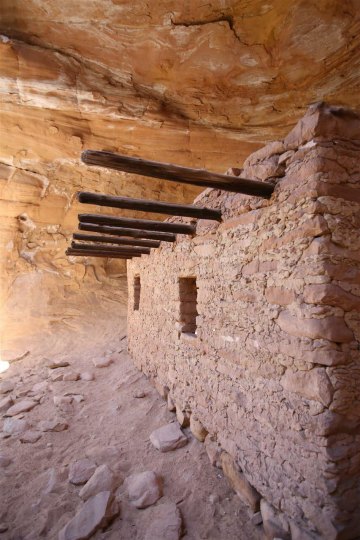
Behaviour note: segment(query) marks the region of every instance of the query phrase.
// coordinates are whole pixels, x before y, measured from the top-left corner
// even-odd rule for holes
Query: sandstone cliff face
[[[157,181],[132,178],[128,175],[85,167],[79,161],[80,151],[85,148],[109,150],[220,171],[238,165],[265,141],[283,136],[301,115],[309,102],[321,99],[354,106],[359,106],[359,17],[356,1],[286,2],[184,2],[160,1],[140,2],[100,0],[93,2],[3,0],[0,25],[1,91],[0,212],[2,223],[1,243],[3,347],[12,348],[22,337],[39,343],[38,337],[69,330],[85,337],[82,327],[96,311],[103,325],[116,304],[116,313],[124,315],[121,299],[125,296],[124,263],[117,261],[88,260],[87,265],[66,259],[64,249],[76,224],[79,207],[73,199],[78,189],[175,201],[191,201],[200,190]],[[109,323],[116,333],[116,323],[113,318]]]

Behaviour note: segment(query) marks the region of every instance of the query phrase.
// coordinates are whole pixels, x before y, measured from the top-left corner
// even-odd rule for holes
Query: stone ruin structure
[[[135,363],[156,385],[184,426],[188,421],[195,436],[204,441],[212,462],[222,467],[232,486],[254,512],[261,511],[267,537],[287,539],[354,539],[360,537],[360,367],[360,116],[346,109],[314,105],[283,141],[272,142],[246,159],[242,176],[276,184],[275,192],[269,201],[207,188],[194,203],[222,210],[222,224],[199,219],[195,237],[178,236],[176,244],[164,244],[147,257],[128,262],[129,299],[128,304],[129,351]],[[181,218],[186,224],[193,221],[189,218]]]

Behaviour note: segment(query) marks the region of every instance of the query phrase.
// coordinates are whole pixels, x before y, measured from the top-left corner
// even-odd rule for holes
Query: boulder
[[[84,458],[76,461],[71,464],[69,470],[69,476],[68,478],[70,483],[77,485],[81,484],[85,484],[91,477],[94,473],[96,469],[96,464],[88,458]]]
[[[133,505],[139,508],[145,508],[155,503],[162,495],[162,490],[161,479],[154,471],[145,471],[145,472],[134,474],[126,478],[125,483],[125,487],[128,493],[129,499]]]
[[[118,504],[113,497],[110,491],[103,491],[88,500],[74,517],[60,532],[58,536],[58,540],[85,540],[89,538],[98,530],[107,526],[119,513],[120,509]]]
[[[188,441],[187,437],[183,433],[177,423],[171,423],[157,429],[150,434],[150,440],[155,447],[162,452],[166,452],[174,450],[182,447],[186,445]]]

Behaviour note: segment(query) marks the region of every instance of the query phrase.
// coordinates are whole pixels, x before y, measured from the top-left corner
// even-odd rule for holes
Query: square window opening
[[[140,276],[135,276],[134,279],[134,302],[133,307],[134,311],[139,310],[140,299],[141,289],[141,285]]]
[[[198,314],[197,309],[197,292],[196,277],[181,277],[179,280],[180,311],[181,332],[196,335],[197,331],[196,318]]]

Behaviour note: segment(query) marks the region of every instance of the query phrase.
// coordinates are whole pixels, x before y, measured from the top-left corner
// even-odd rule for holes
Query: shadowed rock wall
[[[274,182],[277,186],[270,201],[209,189],[197,198],[197,204],[221,208],[224,217],[222,224],[199,219],[195,238],[179,236],[175,245],[164,244],[148,256],[128,263],[129,302],[128,307],[129,350],[137,366],[155,380],[158,387],[167,387],[178,412],[188,412],[209,434],[204,441],[209,448],[222,449],[221,465],[239,495],[256,511],[260,504],[267,538],[357,538],[360,533],[359,505],[360,445],[360,259],[359,255],[360,175],[360,117],[350,111],[314,105],[284,141],[274,142],[249,157],[245,164],[244,177]],[[196,333],[184,332],[194,316],[191,286],[184,296],[179,287],[179,278],[196,277],[197,293]],[[139,310],[134,310],[133,286],[135,276],[139,276],[141,284]]]

